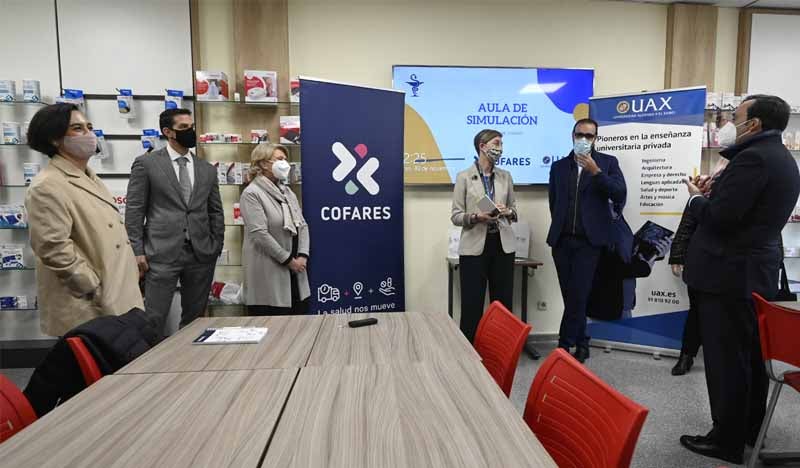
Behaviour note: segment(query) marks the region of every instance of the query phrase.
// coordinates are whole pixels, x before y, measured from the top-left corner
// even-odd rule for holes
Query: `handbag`
[[[776,301],[797,301],[797,294],[791,292],[789,285],[789,282],[786,270],[785,263],[781,262],[779,273],[780,281],[780,286],[776,297]]]

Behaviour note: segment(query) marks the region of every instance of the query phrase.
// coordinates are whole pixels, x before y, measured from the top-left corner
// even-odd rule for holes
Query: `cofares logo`
[[[417,75],[415,74],[411,74],[408,81],[406,83],[411,86],[412,93],[412,97],[418,97],[419,88],[424,82],[418,80]]]
[[[332,152],[338,158],[340,162],[334,169],[332,173],[333,179],[338,182],[342,182],[350,175],[357,165],[357,159],[342,143],[337,141],[332,146]],[[373,175],[378,169],[380,164],[378,159],[374,157],[370,157],[356,173],[356,179],[365,190],[371,195],[377,195],[380,190],[379,184],[374,180]],[[368,149],[365,144],[361,143],[354,147],[354,151],[359,158],[363,159],[367,157],[368,153]],[[345,192],[349,195],[353,195],[360,190],[359,186],[351,179],[345,184]]]
[[[544,156],[542,160],[542,163],[545,165],[549,165],[551,162],[551,157],[549,156]]]
[[[630,106],[627,101],[621,101],[617,104],[616,108],[617,112],[621,114],[625,114],[626,113],[630,110]]]

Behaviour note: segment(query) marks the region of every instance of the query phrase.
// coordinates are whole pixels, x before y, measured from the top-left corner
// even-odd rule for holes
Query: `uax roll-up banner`
[[[627,184],[627,200],[623,215],[635,233],[648,219],[672,231],[676,230],[689,196],[683,180],[699,171],[701,159],[706,87],[697,87],[605,97],[595,97],[590,99],[590,114],[599,124],[597,150],[617,157]],[[588,334],[595,339],[668,349],[680,349],[683,327],[689,306],[687,290],[681,279],[673,275],[666,261],[656,262],[650,277],[637,279],[636,288],[636,304],[630,315],[613,322],[594,321],[588,325]]]
[[[405,306],[403,219],[403,169],[404,95],[402,91],[379,89],[300,77],[301,99],[300,113],[303,155],[302,166],[303,178],[302,193],[303,213],[309,225],[311,245],[311,254],[308,268],[311,293],[310,313],[354,313],[403,311]]]

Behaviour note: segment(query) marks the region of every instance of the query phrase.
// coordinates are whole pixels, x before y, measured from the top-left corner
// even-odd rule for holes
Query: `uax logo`
[[[658,101],[654,98],[640,98],[632,99],[630,101],[619,101],[617,104],[616,109],[619,114],[625,114],[631,111],[634,113],[653,112],[672,111],[671,102],[672,96],[667,97],[658,97]]]
[[[342,182],[349,176],[356,167],[358,161],[351,151],[342,143],[337,141],[332,146],[332,152],[340,161],[333,171],[332,176],[335,181]],[[368,193],[374,196],[378,194],[380,190],[379,184],[374,180],[373,175],[378,169],[380,164],[378,159],[370,156],[356,173],[355,178]],[[349,195],[353,195],[360,190],[359,186],[350,178],[345,185],[345,192]],[[365,144],[361,143],[353,148],[357,156],[363,160],[368,154],[368,149]]]

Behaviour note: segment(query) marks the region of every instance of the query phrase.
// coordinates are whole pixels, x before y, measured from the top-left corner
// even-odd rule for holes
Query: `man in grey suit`
[[[197,157],[188,150],[196,145],[196,136],[191,112],[186,109],[169,109],[160,114],[161,133],[168,139],[168,147],[137,157],[133,164],[127,192],[126,227],[141,275],[145,276],[145,309],[165,323],[177,284],[180,278],[182,314],[180,325],[185,326],[199,316],[205,310],[217,259],[222,249],[224,234],[224,218],[216,170],[211,164]]]

